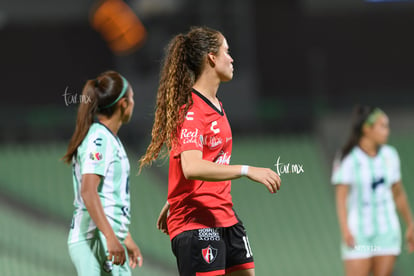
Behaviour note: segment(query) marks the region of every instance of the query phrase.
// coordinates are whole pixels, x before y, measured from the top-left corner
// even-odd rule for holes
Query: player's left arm
[[[408,252],[414,252],[414,222],[412,213],[407,197],[406,193],[403,186],[402,181],[397,181],[399,182],[394,183],[392,187],[393,197],[398,211],[401,215],[406,225],[406,234],[405,236],[408,247]]]
[[[140,268],[142,265],[143,261],[143,257],[139,247],[138,246],[134,241],[130,233],[128,231],[128,234],[124,241],[124,243],[127,249],[129,260],[129,266],[133,269],[138,265]]]
[[[204,159],[201,151],[197,150],[189,150],[181,152],[181,164],[184,175],[186,179],[209,181],[221,181],[237,179],[245,175],[245,176],[254,181],[263,184],[271,193],[275,193],[280,189],[281,181],[279,176],[272,170],[268,168],[265,168],[249,166],[246,174],[243,174],[241,165],[224,165],[215,163]]]

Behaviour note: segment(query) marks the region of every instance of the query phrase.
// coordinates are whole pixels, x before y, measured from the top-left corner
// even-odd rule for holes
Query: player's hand
[[[168,216],[169,206],[168,202],[167,202],[162,209],[157,220],[157,228],[162,232],[168,235],[169,234],[167,224],[167,220]]]
[[[143,261],[142,253],[141,253],[140,249],[136,243],[135,243],[130,235],[128,235],[124,242],[127,249],[129,260],[129,265],[133,270],[137,265],[140,267],[142,267]]]
[[[342,231],[342,238],[345,243],[348,247],[353,248],[355,247],[355,242],[354,238],[349,229],[346,229]]]
[[[414,224],[410,224],[407,228],[405,236],[407,245],[407,248],[409,253],[413,253],[414,251]]]
[[[268,168],[264,168],[256,167],[249,166],[247,177],[252,180],[261,183],[266,186],[270,193],[276,193],[280,188],[281,184],[281,180],[279,176],[272,170]]]
[[[125,253],[125,249],[116,237],[111,237],[113,238],[107,239],[107,246],[109,255],[107,256],[108,260],[112,260],[113,264],[118,265],[123,265],[125,262],[126,258]]]

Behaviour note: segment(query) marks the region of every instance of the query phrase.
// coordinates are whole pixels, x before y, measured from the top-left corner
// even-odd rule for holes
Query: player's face
[[[388,138],[390,130],[389,129],[389,121],[388,117],[384,114],[378,117],[374,124],[367,129],[366,134],[372,141],[378,145],[381,145],[387,143]]]
[[[134,106],[134,97],[133,99],[134,93],[132,89],[133,88],[129,88],[128,94],[126,102],[127,102],[127,107],[124,112],[122,116],[122,121],[123,123],[127,123],[131,120],[133,112]]]
[[[215,69],[220,79],[220,81],[224,82],[229,81],[233,78],[233,60],[229,53],[229,47],[227,42],[225,38],[223,36],[223,42],[220,48],[218,53],[216,54],[215,63]]]

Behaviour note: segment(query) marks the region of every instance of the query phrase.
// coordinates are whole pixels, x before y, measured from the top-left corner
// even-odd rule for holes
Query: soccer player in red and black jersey
[[[152,132],[152,140],[145,155],[140,160],[142,166],[149,164],[159,156],[165,144],[170,156],[169,169],[168,194],[167,202],[160,213],[157,223],[159,229],[170,235],[173,251],[176,257],[180,276],[213,275],[225,275],[250,276],[254,275],[254,262],[246,231],[234,211],[231,195],[231,180],[244,176],[265,186],[271,193],[275,193],[280,189],[281,179],[272,169],[240,165],[230,165],[232,149],[232,135],[230,126],[221,103],[216,95],[221,82],[230,81],[233,76],[233,60],[229,53],[229,47],[225,38],[220,32],[206,27],[194,27],[186,34],[179,34],[173,38],[168,46],[162,70],[158,92],[155,119]]]

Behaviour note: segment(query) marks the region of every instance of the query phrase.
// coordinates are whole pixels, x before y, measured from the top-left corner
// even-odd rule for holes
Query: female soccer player
[[[186,34],[179,34],[172,39],[168,47],[162,70],[157,99],[155,119],[152,132],[152,140],[145,155],[141,159],[141,167],[150,163],[158,157],[164,144],[170,152],[169,168],[168,199],[159,217],[158,227],[167,233],[167,226],[180,275],[254,275],[254,266],[252,254],[244,227],[232,209],[233,205],[230,193],[231,180],[244,176],[265,185],[270,192],[276,193],[280,186],[280,178],[272,169],[235,165],[229,165],[232,148],[232,133],[224,110],[216,95],[220,83],[231,80],[233,76],[233,60],[229,53],[229,47],[225,38],[220,32],[206,27],[194,27]],[[168,222],[166,222],[168,209]]]
[[[400,227],[396,210],[397,209],[405,221],[407,228],[405,236],[409,252],[414,252],[414,221],[401,179],[399,156],[395,148],[386,144],[389,133],[389,119],[381,109],[365,106],[359,106],[355,109],[350,138],[343,147],[340,158],[335,161],[332,181],[336,186],[336,201],[339,224],[342,234],[342,255],[347,276],[365,276],[371,273],[375,276],[384,276],[391,275],[396,258],[401,250],[401,238]]]
[[[103,73],[95,79],[87,81],[82,92],[81,102],[78,111],[75,131],[70,141],[64,160],[73,164],[73,178],[75,197],[74,203],[75,209],[70,232],[68,239],[69,253],[79,275],[87,276],[100,275],[103,270],[107,272],[112,270],[111,275],[131,275],[130,269],[142,264],[142,256],[139,248],[133,240],[128,230],[130,222],[130,213],[129,176],[130,166],[125,150],[117,134],[121,126],[129,121],[132,115],[134,105],[133,92],[126,79],[116,72],[108,71]],[[93,122],[96,116],[98,121]]]

